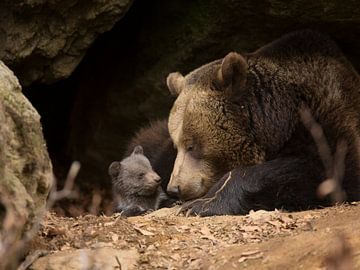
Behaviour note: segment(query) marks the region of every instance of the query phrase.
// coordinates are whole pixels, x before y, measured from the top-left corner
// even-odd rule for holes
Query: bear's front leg
[[[266,163],[244,168],[237,168],[226,174],[219,182],[214,185],[204,197],[185,203],[182,208],[182,212],[192,215],[206,216],[219,215],[227,215],[246,214],[251,210],[271,210],[283,208],[287,210],[297,210],[306,209],[322,205],[328,205],[329,201],[321,199],[317,197],[317,190],[318,186],[325,178],[323,167],[321,163],[308,157],[290,157],[288,158],[281,158],[265,162]]]
[[[243,209],[240,203],[238,198],[242,197],[241,193],[242,191],[239,185],[239,177],[240,169],[236,169],[224,175],[209,191],[206,195],[200,198],[184,203],[180,211],[188,215],[210,216],[217,215],[226,215],[247,214],[246,209]]]

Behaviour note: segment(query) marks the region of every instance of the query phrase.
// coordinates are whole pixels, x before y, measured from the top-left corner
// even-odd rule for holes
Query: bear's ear
[[[185,80],[182,74],[178,72],[174,72],[169,74],[166,81],[168,87],[171,94],[176,97],[177,96],[180,94],[184,86],[185,82]]]
[[[143,149],[141,145],[137,145],[136,147],[135,145],[134,151],[133,149],[132,155],[137,154],[142,154],[143,156]]]
[[[217,82],[222,89],[227,90],[232,92],[244,86],[246,82],[247,71],[248,67],[246,60],[243,56],[235,52],[231,52],[224,57],[219,70],[217,74]]]
[[[113,178],[117,177],[119,175],[121,167],[121,162],[115,161],[111,163],[108,170],[109,175]]]

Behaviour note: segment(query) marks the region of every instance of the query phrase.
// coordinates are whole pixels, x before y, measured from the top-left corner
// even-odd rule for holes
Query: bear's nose
[[[179,197],[180,193],[180,191],[179,186],[168,186],[167,191],[168,194],[173,197]]]

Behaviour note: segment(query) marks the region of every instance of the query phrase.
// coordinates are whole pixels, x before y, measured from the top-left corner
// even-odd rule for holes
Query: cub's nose
[[[175,197],[179,197],[180,193],[180,191],[179,186],[168,186],[167,188],[167,192],[170,196]]]
[[[159,183],[161,180],[161,178],[157,173],[153,172],[148,172],[146,175],[147,180],[149,181],[153,181],[157,183]]]
[[[155,174],[154,177],[154,181],[156,182],[160,182],[161,181],[161,177],[159,175]]]

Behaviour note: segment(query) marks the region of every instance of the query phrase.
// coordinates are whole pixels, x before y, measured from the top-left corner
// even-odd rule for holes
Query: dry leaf
[[[117,240],[118,242],[119,236],[117,234],[113,234],[111,235],[112,241],[116,242]]]
[[[133,228],[138,232],[139,232],[144,235],[147,236],[154,236],[155,234],[146,230],[136,227]]]
[[[260,253],[260,251],[258,250],[253,250],[249,251],[246,251],[241,253],[241,256],[248,256]]]
[[[263,257],[263,253],[261,252],[256,252],[254,253],[252,254],[254,255],[243,255],[242,253],[240,260],[239,258],[238,262],[241,263],[247,260],[252,260],[259,259]]]

